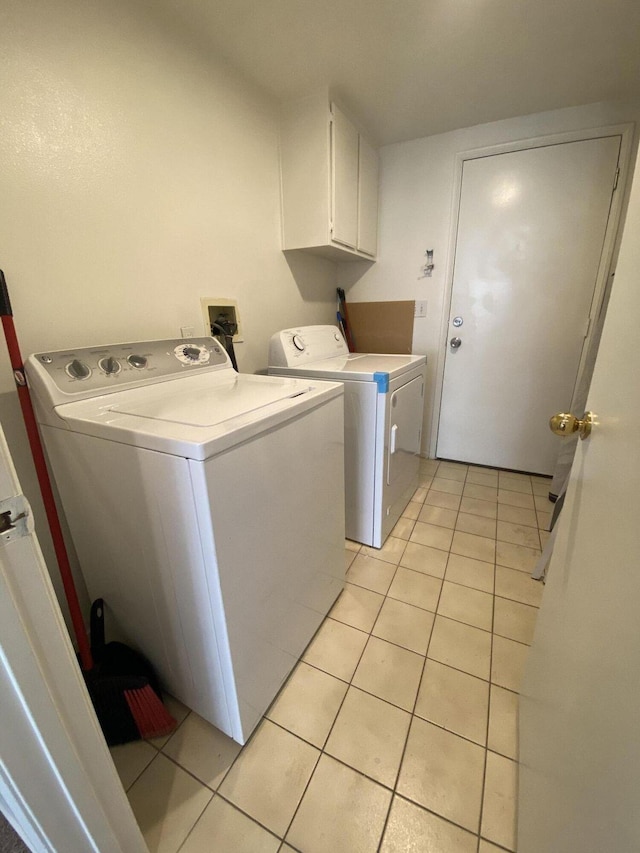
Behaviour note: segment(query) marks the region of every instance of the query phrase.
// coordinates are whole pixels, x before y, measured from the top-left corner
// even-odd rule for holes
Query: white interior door
[[[437,442],[437,457],[552,475],[558,448],[546,426],[550,415],[570,406],[590,314],[615,181],[621,136],[609,136],[488,156],[464,162],[442,399]],[[460,343],[455,350],[449,342],[456,337]]]
[[[640,351],[636,345],[640,301],[640,175],[635,177],[618,266],[588,400],[588,409],[598,415],[591,437],[579,443],[561,515],[545,593],[522,686],[520,716],[519,853],[602,853],[607,850],[628,853],[640,849],[640,739],[638,735],[640,684],[640,562],[640,392]]]
[[[102,736],[34,533],[32,512],[23,497],[3,434],[0,430],[0,808],[34,853],[60,851],[67,853],[142,853],[147,850]]]

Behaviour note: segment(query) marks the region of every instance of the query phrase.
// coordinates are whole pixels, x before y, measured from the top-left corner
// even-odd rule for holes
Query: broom
[[[87,638],[79,602],[65,545],[31,399],[26,380],[4,273],[0,269],[0,314],[23,417],[34,462],[78,649],[81,669],[100,724],[109,745],[169,734],[178,724],[163,706],[157,679],[150,664],[143,656],[121,644],[104,644],[104,629],[100,632],[98,609],[103,613],[103,604],[101,599],[94,603],[96,614],[93,620],[96,649],[101,658],[99,663],[95,662]],[[122,647],[110,651],[111,646]]]
[[[345,292],[343,288],[337,288],[338,304],[338,312],[349,352],[355,352],[356,350],[355,342],[350,321],[348,316]]]
[[[104,626],[104,601],[100,598],[92,603],[90,621],[91,653],[94,667],[84,674],[87,687],[107,742],[112,745],[144,738],[156,737],[168,734],[176,727],[177,723],[164,707],[160,699],[161,694],[159,682],[151,664],[142,654],[119,642],[105,643]]]

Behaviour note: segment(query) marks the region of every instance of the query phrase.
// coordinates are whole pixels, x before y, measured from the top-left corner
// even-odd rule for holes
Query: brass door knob
[[[592,412],[586,412],[581,420],[569,413],[559,413],[551,417],[549,423],[551,431],[556,435],[564,437],[572,434],[578,432],[581,439],[585,439],[589,436],[596,417]]]

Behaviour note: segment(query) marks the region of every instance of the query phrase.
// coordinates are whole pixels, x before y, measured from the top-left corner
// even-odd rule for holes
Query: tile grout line
[[[484,628],[471,622],[467,622],[461,618],[456,618],[406,601],[402,599],[396,598],[387,594],[382,596],[384,600],[377,615],[373,626],[370,632],[360,627],[335,616],[326,616],[331,620],[364,633],[369,633],[377,639],[381,639],[397,647],[413,653],[423,656],[421,652],[390,639],[373,634],[374,629],[381,611],[387,598],[391,600],[415,609],[421,612],[425,612],[456,623],[465,625],[490,634],[495,634],[505,639],[510,639],[525,646],[531,646],[531,644],[507,635],[496,632],[494,627],[491,629]],[[534,610],[539,611],[539,606],[497,595],[496,593],[478,589],[474,587],[467,586],[456,581],[450,581],[446,577],[440,578],[436,576],[428,575],[428,577],[441,581],[441,587],[445,583],[465,589],[480,593],[482,595],[490,596],[492,599],[499,598],[504,601],[508,601]],[[358,588],[373,592],[364,587],[358,587]],[[492,614],[494,610],[494,601],[492,601]],[[334,673],[326,673],[338,678]],[[407,568],[409,567],[398,566],[398,568]],[[425,573],[415,572],[419,575]],[[492,617],[492,626],[493,624],[493,615]],[[456,666],[451,668],[457,669]],[[473,676],[479,678],[481,676]],[[314,667],[320,669],[320,667]]]
[[[321,758],[325,754],[337,761],[337,759],[325,752],[325,748],[328,742],[336,723],[338,717],[346,700],[346,697],[352,684],[353,678],[368,645],[368,639],[367,639],[361,653],[355,666],[349,682],[345,682],[341,679],[343,683],[347,683],[347,689],[344,694],[329,730],[325,738],[324,739],[322,747],[319,748],[319,755],[313,770],[305,787],[301,795],[296,808],[293,814],[290,822],[283,836],[283,842],[291,828],[304,798],[315,773]],[[369,631],[369,637],[372,635]],[[291,731],[290,734],[294,734]],[[353,770],[355,768],[349,768]]]
[[[444,575],[441,580],[441,584],[433,622],[431,627],[429,639],[425,653],[421,676],[418,685],[412,711],[410,724],[407,732],[407,736],[398,767],[393,793],[394,797],[397,796],[402,797],[397,788],[402,768],[404,761],[409,740],[414,721],[416,718],[421,720],[425,719],[416,713],[416,709],[424,678],[427,662],[429,659],[428,655],[430,646],[432,639],[435,626],[435,618],[438,614],[438,610],[446,577],[446,571],[448,566],[449,558],[451,554],[451,549],[449,549]],[[431,811],[430,809],[426,809],[422,803],[414,803],[420,808],[422,808],[431,813],[436,815],[441,819],[443,819],[455,826],[471,834],[475,834],[477,838],[477,847],[479,847],[480,841],[480,826],[478,826],[478,832],[474,833],[467,828],[448,819],[443,816]],[[464,740],[482,748],[482,746],[471,740],[454,732],[452,732],[444,727],[427,720],[424,721],[427,722],[449,733],[460,737]],[[386,830],[389,818],[393,798],[392,798],[384,829],[378,846],[378,851],[380,850]],[[461,511],[462,495],[460,497],[460,502],[456,511],[456,525]],[[485,765],[486,763],[486,745],[484,749],[485,757]],[[410,798],[405,798],[410,802],[415,802]],[[487,712],[487,728],[488,726],[488,710]],[[490,691],[490,680],[489,682],[489,693]],[[484,783],[484,772],[483,774],[483,785]],[[466,475],[464,482],[466,482]]]
[[[488,521],[494,521],[496,524],[496,536],[489,536],[459,529],[458,526],[450,527],[437,521],[421,522],[429,524],[433,526],[439,527],[444,530],[449,530],[454,533],[459,532],[472,536],[476,536],[480,538],[491,539],[507,545],[512,545],[533,550],[542,551],[541,544],[536,547],[528,545],[523,542],[517,542],[502,538],[498,534],[497,526],[499,523],[512,525],[518,527],[523,527],[528,530],[535,531],[538,536],[541,529],[538,524],[534,525],[526,524],[523,522],[513,522],[497,517],[493,519],[488,516],[486,516],[476,513],[460,509],[452,512],[456,512],[456,525],[460,515],[470,515],[476,518],[481,518]],[[420,521],[419,517],[413,522]],[[433,507],[436,508],[447,509],[442,507]],[[492,503],[489,501],[483,501],[487,503]],[[437,548],[437,546],[426,546]],[[441,551],[446,549],[437,549]],[[395,537],[399,539],[403,537]],[[477,560],[481,558],[473,558]],[[413,541],[409,539],[408,541]]]
[[[478,818],[476,835],[477,839],[476,846],[476,850],[479,851],[480,843],[480,834],[482,822],[482,815],[486,775],[487,753],[487,746],[489,719],[492,664],[493,638],[493,624],[495,593],[495,558],[497,555],[497,495],[499,487],[499,478],[496,490],[496,536],[494,548],[494,593],[492,598],[491,637],[491,641],[489,661],[489,701],[487,705],[486,737],[483,752],[483,763],[482,782],[480,800],[480,806]],[[463,486],[463,494],[468,474],[468,467]],[[462,506],[462,498],[460,504]]]
[[[293,813],[290,821],[286,828],[282,838],[283,845],[288,834],[293,824],[308,790],[319,764],[321,759],[323,755],[326,755],[334,760],[338,760],[333,756],[325,752],[325,748],[329,740],[334,729],[339,715],[346,700],[350,688],[353,686],[355,687],[352,682],[356,672],[364,655],[370,639],[372,635],[370,631],[368,634],[368,638],[363,647],[362,651],[359,656],[356,664],[353,671],[346,690],[343,697],[341,701],[330,728],[323,742],[322,746],[319,750],[318,758],[314,766],[309,778],[299,799],[296,807]],[[353,771],[366,778],[366,774],[361,773],[348,765],[344,764],[344,766],[348,767]],[[397,571],[398,565],[396,565],[396,571],[394,571],[393,576],[394,578]],[[375,621],[374,623],[371,630],[375,627]],[[361,547],[357,553],[361,553]],[[295,737],[294,733],[288,732]],[[328,615],[324,618],[330,618]],[[391,584],[393,581],[392,577]],[[384,597],[386,600],[386,595]],[[383,602],[384,605],[384,599]]]
[[[530,607],[539,611],[541,606],[504,595],[501,595],[495,592],[489,593],[485,590],[483,590],[453,581],[447,579],[445,570],[445,575],[441,577],[416,570],[409,567],[398,564],[397,569],[400,568],[413,572],[418,575],[424,575],[433,579],[441,581],[441,586],[445,582],[465,589],[469,589],[480,593],[484,595],[490,595],[495,598],[519,604],[525,607]],[[361,589],[383,596],[383,599],[389,599],[417,609],[424,612],[433,613],[435,616],[472,627],[490,634],[495,633],[493,629],[483,628],[470,622],[466,622],[463,620],[434,611],[422,606],[405,601],[404,599],[396,598],[388,593],[384,594],[371,589],[349,581],[348,583]],[[356,626],[351,623],[343,621],[335,616],[327,615],[327,618],[346,626],[365,633],[371,633],[360,627]],[[529,573],[523,570],[512,569],[511,567],[503,566],[501,564],[489,563],[486,561],[478,561],[493,566],[494,572],[494,577],[493,586],[495,591],[495,572],[496,568],[506,568],[512,571],[517,571],[521,574],[529,576]],[[415,653],[420,654],[414,650],[395,642],[391,640],[384,640],[387,642]],[[523,645],[531,646],[531,644],[500,634],[498,635],[506,639],[510,639]],[[384,600],[381,606],[381,610],[384,604]],[[455,554],[453,556],[464,556]],[[379,639],[385,638],[375,637]],[[320,667],[315,667],[319,669]]]
[[[281,841],[279,850],[284,847],[286,835],[289,832],[316,771],[322,755],[326,755],[358,775],[391,792],[391,797],[380,839],[378,847],[382,844],[387,827],[393,802],[395,796],[401,797],[411,803],[415,803],[411,798],[403,797],[397,792],[397,787],[403,762],[405,758],[409,737],[413,723],[416,718],[423,720],[415,711],[424,676],[428,654],[435,624],[435,619],[438,614],[438,609],[442,595],[449,559],[451,555],[451,548],[447,553],[447,559],[443,576],[439,577],[434,575],[430,575],[426,572],[419,572],[407,566],[403,567],[400,565],[402,560],[410,539],[402,540],[402,537],[395,537],[405,542],[398,560],[394,563],[390,563],[395,568],[386,592],[382,597],[382,602],[372,626],[368,632],[354,626],[346,622],[340,623],[360,631],[368,636],[362,651],[359,656],[349,682],[347,682],[332,673],[328,673],[324,670],[305,661],[306,665],[325,673],[347,685],[347,689],[340,704],[328,733],[323,742],[323,746],[318,750],[319,754],[304,790],[301,795],[296,808],[290,822],[287,827],[282,838],[250,815],[245,812],[234,803],[226,799],[225,796],[219,793],[219,789],[235,764],[244,748],[250,744],[259,726],[254,731],[248,741],[233,760],[221,778],[217,788],[213,789],[208,785],[204,783],[186,768],[170,756],[165,754],[163,750],[169,743],[180,728],[188,718],[189,714],[182,720],[174,732],[162,747],[150,744],[157,752],[146,767],[141,771],[128,788],[129,791],[148,768],[157,758],[160,752],[174,764],[183,770],[202,786],[212,793],[202,812],[197,819],[180,845],[181,849],[185,843],[187,839],[197,824],[215,796],[219,796],[222,800],[241,813],[254,823],[261,827],[266,831],[275,839]],[[412,711],[408,712],[406,708],[401,708],[388,700],[376,695],[353,684],[353,680],[364,655],[369,644],[370,639],[375,636],[373,633],[380,617],[382,610],[387,599],[397,601],[422,611],[432,613],[434,617],[429,633],[429,638],[424,656],[423,657],[423,663]],[[391,706],[410,714],[410,719],[404,746],[396,774],[394,783],[392,788],[371,777],[340,759],[326,752],[326,746],[334,729],[350,688],[352,687],[375,698]],[[404,601],[401,599],[396,599],[389,595],[389,590],[398,572],[401,567],[413,572],[426,575],[440,581],[440,588],[435,611],[431,611],[414,604]],[[493,591],[492,596],[493,600],[492,615],[492,642],[491,644],[489,678],[485,683],[489,683],[489,699],[487,715],[486,734],[486,743],[484,747],[485,754],[483,780],[483,787],[480,818],[478,832],[476,833],[479,847],[483,805],[485,784],[486,782],[486,772],[487,756],[489,751],[488,744],[490,714],[491,702],[491,669],[493,657],[493,636],[495,636],[495,603],[496,597],[505,598],[516,603],[531,607],[536,610],[539,609],[535,606],[515,599],[509,599],[503,596],[497,596],[495,589],[496,562],[493,562]],[[467,832],[471,831],[466,827],[462,827],[454,822],[416,802],[415,805],[419,808],[427,812],[435,815],[441,819]],[[318,747],[272,720],[268,720],[274,725],[305,743],[309,743],[313,748],[318,749]],[[420,654],[420,653],[392,641],[381,638],[376,638],[384,641],[396,647],[415,654]],[[455,732],[449,732],[472,744],[477,745],[477,742]],[[462,495],[460,495],[460,503],[456,512],[456,524],[462,511],[461,508]],[[446,616],[441,617],[473,627],[479,627],[460,620],[452,619]],[[426,506],[426,499],[431,489],[431,485],[428,487],[424,487],[426,492],[425,498],[422,502],[422,506]],[[529,646],[529,644],[507,637],[504,639],[509,639],[522,645]],[[449,582],[464,588],[477,589],[473,587],[467,587],[463,584],[458,584],[454,581]],[[435,723],[431,724],[448,732],[449,730]],[[412,532],[418,519],[409,519],[413,523]],[[361,546],[355,554],[353,559],[362,551]],[[447,664],[441,664],[451,669],[457,670],[456,667],[451,667]],[[508,688],[502,688],[511,693],[518,693]],[[376,591],[370,590],[366,587],[359,587],[363,589],[374,592],[379,595]],[[268,709],[262,720],[267,719]],[[436,476],[437,470],[432,475],[432,480]],[[468,476],[468,468],[467,470],[464,483],[466,483],[466,476]],[[337,622],[342,622],[338,619],[333,620]],[[478,680],[486,681],[483,678]],[[282,686],[286,686],[286,681]],[[465,674],[472,675],[470,672]],[[482,592],[484,590],[475,590]],[[480,627],[479,630],[485,630]],[[464,673],[464,670],[458,670]],[[499,752],[495,754],[502,755]],[[508,756],[502,756],[508,758]]]
[[[348,690],[351,685],[351,681],[350,681],[339,706],[332,725],[325,739],[324,739],[322,747],[318,748],[315,744],[311,744],[314,748],[318,750],[318,756],[308,780],[301,794],[295,809],[288,824],[287,825],[281,839],[280,849],[284,845],[286,837],[292,826],[313,778],[323,754],[325,754],[324,749],[332,731],[338,716],[344,704]],[[299,663],[303,661],[303,657],[306,651],[310,646],[322,627],[325,623],[327,618],[332,618],[327,614],[313,637],[305,648],[291,674],[293,674],[293,672]],[[304,739],[299,737],[299,736],[280,725],[276,722],[269,719],[272,724],[277,726],[292,736],[297,738],[305,743],[309,743]],[[291,676],[289,676],[270,705],[262,719],[268,719],[267,716],[268,712],[275,703],[282,689],[287,683]],[[358,659],[358,661],[354,670],[354,674],[364,654],[368,641],[367,640]],[[356,556],[361,553],[361,545],[356,553],[355,551]],[[332,606],[333,607],[342,593],[342,590],[341,592]],[[308,666],[314,666],[306,661],[304,661]],[[320,671],[325,672],[318,667],[313,667]],[[330,673],[325,673],[334,677],[338,677]],[[347,683],[342,679],[338,679],[344,683]],[[346,571],[345,573],[345,580],[346,578]],[[353,673],[351,677],[353,679]],[[292,847],[294,845],[288,845]]]
[[[166,754],[165,757],[172,761],[177,766],[184,770],[201,784],[209,790],[213,790],[213,796],[220,796],[224,801],[228,803],[242,813],[251,820],[263,828],[275,837],[282,842],[280,846],[284,843],[284,835],[282,839],[277,833],[276,833],[262,824],[254,817],[243,811],[237,804],[230,800],[220,793],[220,789],[226,779],[230,773],[244,751],[251,743],[256,736],[259,729],[261,728],[264,721],[266,719],[273,725],[277,726],[291,735],[308,744],[308,742],[281,726],[279,726],[273,721],[268,718],[267,715],[275,703],[282,689],[284,688],[293,672],[293,669],[292,672],[281,686],[273,700],[256,726],[252,732],[249,738],[246,743],[242,745],[240,750],[228,767],[222,776],[220,780],[216,789],[211,789],[211,787],[200,781],[194,774],[189,771],[176,761]],[[313,641],[315,637],[324,623],[324,619],[303,651],[298,661],[298,663],[302,661],[302,657]],[[322,753],[320,751],[319,753],[318,759],[313,769],[308,782],[307,785],[298,804],[298,808],[299,806],[307,787],[312,778]],[[188,835],[192,832],[196,824],[202,816],[202,812],[195,823],[194,823],[189,832]],[[285,837],[287,832],[289,831],[290,825],[286,828]],[[186,841],[186,837],[180,846],[182,847]],[[212,797],[207,804],[207,807],[211,801]],[[162,748],[158,751],[162,753]],[[311,744],[316,749],[315,745]],[[182,725],[183,720],[180,725]],[[171,737],[173,737],[174,732]],[[166,745],[164,746],[168,745],[168,741]],[[327,616],[325,619],[329,617]]]
[[[180,845],[176,852],[177,853],[183,848],[189,836],[190,836],[206,810],[211,804],[216,797],[224,802],[236,811],[237,811],[264,830],[282,845],[283,841],[276,833],[247,812],[227,797],[222,794],[216,789],[202,812],[189,831],[187,835]]]
[[[491,686],[494,682],[492,680],[493,656],[493,652],[495,632],[495,601],[496,597],[495,588],[495,578],[497,562],[494,562],[494,591],[493,596],[491,642],[489,666],[489,693],[487,709],[486,732],[482,781],[482,786],[480,802],[480,810],[478,823],[477,842],[477,851],[479,851],[482,838],[482,822],[484,813],[486,788],[487,778],[486,780],[489,749],[489,732],[491,712]],[[497,532],[497,523],[496,526],[496,548],[498,543]],[[500,486],[500,479],[498,483],[498,489]]]
[[[191,772],[179,764],[170,757],[159,751],[159,755],[161,754],[168,760],[196,781],[211,794],[206,803],[176,849],[176,853],[178,853],[182,849],[188,838],[191,834],[216,795],[216,791],[211,789],[211,788],[200,780]]]
[[[140,772],[125,790],[126,795],[127,793],[127,799],[129,793],[133,787],[139,780],[143,774],[154,762],[157,758],[160,753],[159,749],[149,762]]]
[[[431,626],[423,663],[419,679],[407,730],[394,781],[392,794],[380,837],[377,847],[379,853],[386,833],[395,796],[400,796],[397,789],[404,760],[415,717],[415,712],[421,687],[427,660],[428,652],[435,624],[435,613]],[[436,605],[436,614],[442,592],[444,581],[444,577],[441,582]],[[433,481],[439,467],[439,464],[434,473]],[[427,497],[430,489],[428,489],[425,498]]]
[[[507,692],[519,695],[518,692],[501,684],[495,682],[491,682],[490,680],[474,674],[438,660],[425,656],[401,646],[396,646],[399,648],[411,652],[434,662],[446,668],[470,677],[490,686],[494,685]],[[332,677],[340,681],[348,686],[353,686],[354,689],[358,690],[391,706],[406,713],[412,713],[405,708],[392,702],[387,699],[383,699],[370,691],[356,685],[352,685],[346,682],[333,674],[321,669],[321,668],[312,664],[306,664],[316,670]],[[461,738],[477,745],[481,745],[467,737],[444,727],[439,724],[420,716],[419,714],[414,714],[420,719],[446,731],[449,731]],[[292,734],[314,747],[320,748],[300,735],[290,732]],[[285,726],[269,718],[266,719],[283,729],[289,731]],[[526,644],[520,642],[519,645],[523,645],[529,648],[531,647]],[[429,633],[432,634],[432,628]],[[502,638],[506,640],[511,638]],[[374,639],[382,639],[377,637]],[[513,642],[519,643],[514,640]],[[384,642],[390,642],[385,640]]]
[[[491,707],[491,695],[493,655],[495,619],[496,579],[496,569],[497,563],[494,559],[494,569],[493,573],[494,577],[492,601],[491,632],[491,641],[489,661],[489,692],[487,710],[485,746],[483,752],[483,767],[479,819],[478,817],[477,841],[476,849],[479,851],[482,838],[482,820],[484,811],[486,786],[486,778],[489,748],[489,730]],[[498,532],[497,517],[496,518],[496,535],[494,540],[496,551],[498,540],[497,536]],[[456,520],[456,525],[461,511],[459,508]],[[466,482],[466,476],[463,487],[463,495]],[[500,487],[500,478],[498,481],[498,492]],[[498,498],[496,494],[496,505],[498,506]],[[447,559],[447,568],[449,561]],[[446,577],[446,568],[445,570],[445,579]],[[427,657],[425,660],[425,667],[426,663]]]
[[[306,791],[316,770],[322,754],[324,754],[331,758],[358,775],[372,782],[372,783],[380,786],[391,792],[392,796],[390,803],[390,808],[393,801],[393,796],[397,795],[401,797],[403,796],[397,792],[397,782],[405,752],[406,752],[406,745],[408,741],[408,734],[405,743],[405,747],[399,766],[398,772],[396,775],[396,782],[393,788],[391,788],[378,780],[357,769],[346,762],[330,753],[326,752],[325,748],[336,721],[346,697],[346,691],[342,701],[328,735],[325,737],[323,748],[318,748],[316,744],[312,743],[294,732],[291,731],[282,725],[273,720],[269,719],[272,724],[296,738],[308,744],[314,748],[319,750],[319,755],[309,780],[302,794],[297,808],[285,833],[285,837],[291,826],[304,797]],[[211,791],[212,795],[205,807],[205,809],[209,806],[214,796],[218,796],[226,802],[232,807],[243,814],[249,819],[260,826],[273,837],[284,842],[277,833],[267,827],[254,817],[246,812],[235,803],[227,798],[222,794],[220,793],[219,788],[227,774],[235,762],[235,758],[234,761],[225,774],[223,778],[220,782],[217,789],[215,789],[203,782],[196,776],[186,768],[181,765],[174,759],[171,756],[165,755],[166,759],[167,758],[183,770],[201,785]],[[398,709],[410,714],[413,722],[413,718],[417,717],[417,718],[428,722],[436,727],[455,735],[465,741],[482,748],[482,745],[456,732],[451,731],[438,724],[428,720],[415,713],[415,707],[417,703],[417,698],[424,674],[424,670],[427,658],[425,655],[425,662],[423,665],[423,669],[418,690],[414,704],[414,712],[407,712],[405,708],[401,708],[393,703],[386,700],[352,684],[353,676],[351,681],[348,685],[377,699]],[[419,808],[431,813],[455,826],[460,828],[470,833],[470,830],[456,823],[424,806],[423,804],[415,801],[408,797],[402,797]],[[508,759],[511,760],[509,756],[506,756],[499,752],[493,750],[496,754]],[[202,816],[202,813],[189,832],[189,835]],[[317,667],[314,667],[310,664],[306,664],[320,671],[325,672]],[[389,812],[385,821],[385,828],[388,820]],[[485,752],[489,752],[488,747],[484,746]],[[342,681],[342,680],[328,672],[328,674]],[[514,692],[507,688],[503,688],[510,692]],[[359,661],[364,653],[364,649],[360,657]],[[454,667],[450,667],[448,668],[455,669]],[[371,633],[370,636],[374,636]],[[445,666],[449,665],[443,664]],[[411,722],[409,728],[410,730]]]
[[[429,640],[425,651],[421,674],[413,703],[412,711],[410,712],[410,718],[407,733],[395,776],[393,787],[391,790],[391,795],[388,808],[378,844],[377,849],[379,852],[384,839],[393,805],[394,799],[397,796],[401,797],[397,790],[397,785],[399,780],[408,742],[410,735],[413,722],[416,717],[415,711],[422,682],[424,675],[424,671],[426,667],[427,656],[433,630],[435,623],[435,617],[442,592],[444,581],[444,576],[441,578],[435,578],[440,581],[440,588],[438,596],[438,601],[436,604],[436,611],[427,611],[426,608],[417,608],[434,614],[434,616],[429,633]],[[380,614],[384,606],[384,602],[388,599],[402,601],[399,599],[395,599],[391,596],[389,596],[389,590],[396,576],[408,544],[412,540],[408,539],[405,541],[405,545],[396,565],[396,569],[390,583],[377,616],[370,633],[370,637],[373,636],[373,632],[380,616]],[[336,715],[329,736],[325,742],[325,746],[335,725],[338,715]],[[431,483],[426,489],[425,501],[431,487]],[[392,643],[394,645],[405,650],[410,651],[405,647],[398,644]],[[413,522],[412,533],[418,519],[411,519]],[[386,701],[379,697],[375,696],[375,694],[369,694],[382,701]],[[420,804],[416,803],[414,804],[420,808],[425,808]],[[394,703],[386,702],[394,707],[400,707],[393,704]],[[352,684],[349,685],[357,689],[361,689]],[[370,780],[378,784],[382,784],[375,780]],[[426,573],[416,572],[416,574],[428,574]],[[364,774],[360,773],[367,778],[371,778]],[[434,471],[434,478],[438,470]],[[406,712],[406,708],[402,708],[402,710]],[[382,786],[389,790],[390,790],[387,786]],[[408,799],[408,802],[413,802],[412,800]],[[424,499],[421,504],[424,506]],[[459,826],[452,822],[451,822],[455,826]],[[403,603],[408,604],[408,602],[400,602]],[[418,605],[409,605],[413,607]],[[426,811],[431,812],[427,808]],[[404,567],[409,570],[409,567]],[[386,642],[392,642],[387,640]],[[418,719],[422,719],[419,716]],[[350,768],[353,770],[356,768]],[[434,577],[429,575],[427,576]]]
[[[495,600],[496,596],[495,589],[495,583],[496,563],[494,559],[493,566],[493,576],[492,607],[492,631],[491,629],[492,639],[490,655],[489,670],[490,673],[488,681],[489,687],[489,700],[487,710],[486,733],[486,739],[484,749],[484,756],[483,779],[480,814],[478,825],[478,832],[476,833],[477,839],[477,843],[478,849],[481,842],[481,836],[482,814],[484,802],[484,792],[485,790],[486,776],[487,756],[489,751],[488,744],[489,729],[490,711],[490,702],[491,686],[493,682],[491,680],[492,656],[493,656],[493,641],[495,622]],[[435,618],[431,628],[429,642],[427,646],[427,650],[424,657],[424,661],[423,668],[419,684],[418,689],[414,703],[414,708],[412,713],[412,717],[407,737],[405,741],[405,745],[396,776],[396,782],[394,786],[394,796],[401,796],[397,791],[397,783],[399,779],[400,773],[406,752],[409,735],[414,718],[423,719],[416,714],[415,711],[416,706],[418,697],[424,676],[424,671],[426,667],[426,662],[429,658],[428,657],[428,650],[430,645],[433,628],[435,624]],[[448,566],[449,557],[451,554],[451,549],[449,549],[447,561],[447,565],[445,567],[445,572],[444,576],[440,579],[441,583],[440,592],[438,598],[438,602],[436,606],[436,616],[437,614],[443,587],[446,579],[446,569]],[[382,843],[386,829],[389,817],[391,807],[391,803],[390,806],[389,811],[387,815],[387,819],[379,844],[379,848]],[[462,496],[460,497],[460,503],[456,512],[456,526],[458,521],[459,516],[462,511],[461,508]],[[493,540],[497,543],[497,518],[496,520],[496,535]],[[470,740],[459,735],[457,735],[468,741],[477,745],[476,742]],[[428,496],[429,488],[427,494],[423,502],[423,506],[425,505],[426,499]],[[418,518],[414,520],[412,519],[414,527],[417,520],[419,520],[419,514]],[[425,807],[420,804],[416,803],[421,809]],[[439,727],[446,731],[449,731],[443,727]],[[387,591],[387,595],[385,595],[385,599],[389,596]],[[496,506],[498,503],[496,494],[496,496]],[[460,825],[454,823],[453,825],[458,826]],[[466,826],[461,828],[466,830]],[[517,543],[507,543],[510,544],[519,544]],[[434,472],[434,478],[436,473],[438,471]],[[454,526],[454,532],[457,527]],[[515,643],[520,641],[514,640]],[[464,481],[466,484],[466,476]],[[521,645],[529,645],[523,643]],[[413,802],[413,801],[409,799],[409,802]],[[461,587],[465,585],[460,584]],[[384,600],[382,605],[384,607]],[[461,623],[464,624],[470,624],[468,623]],[[405,541],[411,541],[410,539]],[[511,639],[510,637],[505,639]],[[513,690],[508,692],[514,692]],[[454,731],[453,734],[457,734]],[[518,603],[523,603],[521,602],[515,602]],[[419,608],[422,609],[427,609],[425,608]],[[442,617],[445,618],[450,618],[448,617]],[[459,621],[457,620],[451,620],[454,621]],[[400,557],[401,562],[402,557]],[[405,549],[406,551],[406,544]],[[411,605],[414,606],[418,605]],[[374,625],[375,628],[375,622]]]

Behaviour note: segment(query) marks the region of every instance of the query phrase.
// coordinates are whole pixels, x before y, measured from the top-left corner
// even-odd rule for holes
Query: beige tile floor
[[[485,853],[515,849],[515,811],[517,780],[517,694],[543,588],[529,576],[546,536],[552,506],[547,499],[549,480],[450,463],[422,460],[420,486],[381,551],[346,542],[347,584],[342,594],[248,744],[243,749],[173,699],[167,702],[181,724],[171,737],[112,749],[114,760],[150,850],[171,853],[299,851],[303,853],[404,853]]]

